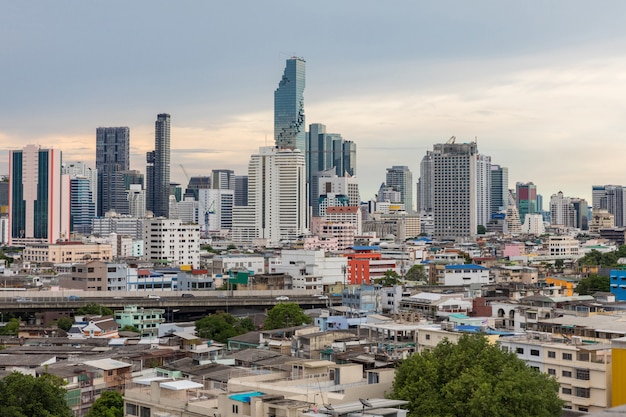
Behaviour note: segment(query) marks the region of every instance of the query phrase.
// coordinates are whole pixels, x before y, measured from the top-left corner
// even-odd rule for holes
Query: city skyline
[[[307,62],[307,87],[305,91],[306,130],[311,123],[322,123],[359,147],[358,174],[363,200],[372,198],[390,165],[407,165],[418,181],[419,162],[427,150],[455,135],[460,143],[477,139],[480,152],[492,157],[492,162],[509,168],[509,189],[517,182],[533,182],[544,199],[562,190],[565,195],[591,200],[591,185],[625,183],[626,171],[618,156],[626,147],[618,137],[624,123],[623,91],[626,87],[626,58],[621,57],[626,35],[620,21],[626,5],[608,1],[600,7],[583,2],[502,5],[496,2],[429,4],[398,2],[393,9],[369,2],[324,3],[283,7],[283,1],[265,5],[248,2],[244,12],[234,5],[192,5],[170,8],[140,1],[133,4],[113,2],[106,5],[36,4],[8,4],[1,30],[4,60],[0,114],[0,173],[8,173],[8,152],[30,143],[62,149],[65,161],[83,160],[94,166],[95,144],[92,131],[99,126],[129,126],[132,132],[131,169],[145,170],[144,155],[154,146],[153,115],[162,112],[172,113],[172,180],[186,185],[179,163],[193,176],[206,175],[213,169],[233,169],[237,175],[245,174],[248,159],[261,146],[273,144],[273,94],[287,58],[301,55]],[[324,17],[321,26],[303,25],[293,14]],[[106,21],[117,30],[102,32],[90,28],[94,17]],[[167,50],[172,57],[154,66],[154,57]],[[171,23],[166,29],[156,23],[165,20]]]

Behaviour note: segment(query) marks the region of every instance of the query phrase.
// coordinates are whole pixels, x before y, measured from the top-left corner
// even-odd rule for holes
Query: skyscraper
[[[413,212],[413,192],[412,194],[413,186],[412,174],[407,166],[392,166],[391,168],[387,168],[386,179],[386,185],[396,191],[400,192],[401,196],[401,201],[404,205],[407,212]]]
[[[477,224],[485,226],[491,220],[491,157],[483,154],[476,155],[476,169],[477,191]]]
[[[281,80],[274,94],[274,131],[275,143],[277,147],[281,148],[300,149],[303,153],[306,151],[305,144],[305,125],[304,102],[303,96],[305,85],[305,62],[302,58],[292,57],[286,61],[286,66]]]
[[[213,169],[211,177],[212,181],[212,189],[222,189],[235,190],[235,178],[234,171],[225,169]]]
[[[238,175],[235,178],[235,187],[234,206],[248,206],[248,176]]]
[[[420,163],[420,178],[418,182],[417,191],[418,192],[417,211],[423,214],[432,213],[433,209],[434,194],[433,173],[433,152],[428,150],[426,154],[422,159]]]
[[[92,222],[95,216],[95,206],[93,199],[89,178],[82,176],[75,176],[70,179],[70,231],[86,235],[90,235],[92,228]]]
[[[516,198],[517,206],[519,214],[521,220],[524,221],[526,214],[533,214],[539,212],[537,205],[537,191],[536,186],[533,182],[526,183],[516,182]]]
[[[70,223],[69,194],[69,176],[61,174],[61,151],[53,149],[44,149],[34,145],[28,145],[23,150],[9,151],[9,170],[10,174],[9,191],[9,222],[10,244],[23,244],[29,242],[39,242],[54,243],[59,239],[68,239]]]
[[[626,204],[625,187],[618,185],[610,185],[596,186],[598,185],[592,187],[592,204],[594,209],[606,209],[609,213],[614,215],[615,227],[621,227],[626,225]]]
[[[272,147],[262,147],[257,154],[252,155],[248,169],[248,206],[235,206],[233,210],[233,241],[237,243],[250,243],[256,239],[262,239],[267,245],[275,245],[284,240],[293,241],[307,231],[306,178],[305,158],[300,150],[280,149]]]
[[[356,143],[344,140],[340,134],[327,133],[325,125],[317,123],[310,125],[307,134],[307,181],[309,185],[309,204],[312,208],[313,216],[319,216],[318,205],[318,197],[325,192],[318,189],[319,183],[319,178],[331,176],[336,176],[340,177],[356,175]],[[352,202],[356,206],[359,202]]]
[[[477,196],[476,163],[477,147],[476,142],[456,144],[454,136],[447,143],[433,145],[433,184],[435,191],[433,204],[434,216],[434,237],[438,239],[463,241],[472,238],[477,232]]]
[[[508,187],[508,168],[493,164],[491,166],[491,214],[498,213],[505,211],[508,205],[508,196],[509,192]]]
[[[146,182],[146,209],[152,212],[155,217],[169,217],[170,171],[170,114],[159,114],[155,123],[155,150],[147,153]]]
[[[96,167],[98,176],[97,199],[97,216],[103,216],[108,210],[114,210],[121,214],[128,214],[128,205],[122,172],[129,169],[129,127],[98,127],[96,134]]]

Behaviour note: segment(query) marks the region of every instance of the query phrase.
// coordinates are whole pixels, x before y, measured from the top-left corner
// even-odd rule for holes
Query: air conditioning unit
[[[583,342],[582,337],[578,336],[572,336],[572,343],[576,345],[581,345]]]

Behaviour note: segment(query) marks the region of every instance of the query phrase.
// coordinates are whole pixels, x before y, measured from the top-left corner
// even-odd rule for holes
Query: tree
[[[228,313],[221,312],[216,314],[209,315],[195,322],[196,326],[196,334],[200,337],[214,340],[222,343],[226,343],[228,339],[248,332],[254,330],[255,326],[251,319],[246,317],[240,318],[234,316]]]
[[[576,286],[575,291],[580,295],[592,295],[596,292],[610,292],[610,277],[606,276],[591,275],[587,277],[580,280]]]
[[[487,230],[485,226],[483,225],[478,225],[477,228],[477,233],[478,235],[482,235],[486,234]]]
[[[62,317],[58,319],[56,323],[58,328],[61,329],[68,332],[74,323],[74,320],[68,317]]]
[[[391,398],[409,401],[408,407],[411,417],[423,416],[512,417],[541,417],[560,416],[563,402],[558,396],[559,384],[554,378],[528,366],[513,353],[502,351],[497,344],[491,344],[481,335],[463,335],[456,345],[445,339],[431,351],[413,355],[401,363],[397,369],[391,394]]]
[[[98,399],[94,403],[85,417],[123,417],[124,403],[122,395],[116,391],[104,391]]]
[[[77,310],[76,314],[81,315],[96,315],[107,316],[113,314],[113,310],[107,307],[100,305],[96,303],[88,303]]]
[[[0,327],[0,335],[17,335],[20,323],[20,319],[16,318],[11,318],[5,325],[4,327]]]
[[[562,272],[564,268],[564,260],[562,259],[556,259],[554,265],[557,270]]]
[[[405,279],[411,281],[426,281],[428,277],[427,277],[424,266],[422,265],[416,264],[411,267],[407,272],[405,276]]]
[[[276,305],[268,312],[267,317],[264,323],[264,329],[268,330],[302,325],[311,323],[311,317],[307,316],[297,303],[290,302],[292,303],[281,303]]]
[[[13,372],[0,380],[0,414],[4,417],[28,417],[32,416],[49,417],[71,417],[72,413],[65,401],[65,390],[61,379],[53,375],[45,374],[37,378],[17,372]]]
[[[126,331],[130,332],[141,333],[141,332],[136,326],[130,325],[127,324],[120,329],[120,331]]]
[[[390,269],[385,272],[383,277],[374,280],[375,284],[380,285],[384,287],[388,287],[396,285],[401,285],[402,281],[400,275]]]

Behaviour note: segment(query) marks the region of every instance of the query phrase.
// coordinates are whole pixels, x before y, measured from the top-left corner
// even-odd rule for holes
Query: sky
[[[8,173],[8,151],[31,143],[63,150],[63,161],[83,161],[94,166],[96,127],[129,126],[131,134],[131,168],[145,172],[145,152],[154,149],[154,123],[159,112],[171,114],[171,180],[187,184],[182,165],[189,175],[209,175],[212,169],[233,169],[237,175],[245,175],[250,156],[262,146],[273,146],[273,94],[282,75],[286,59],[294,55],[306,59],[305,124],[324,123],[329,133],[338,133],[357,144],[357,172],[363,201],[372,198],[385,178],[386,169],[394,165],[408,165],[417,183],[420,160],[434,145],[455,136],[457,143],[477,140],[479,153],[491,156],[492,162],[509,168],[509,187],[514,188],[515,182],[534,182],[546,201],[557,192],[590,200],[592,184],[626,184],[626,141],[622,136],[626,130],[626,1],[548,1],[421,1],[319,0],[307,2],[285,1],[235,1],[229,2],[148,0],[94,2],[42,1],[2,3],[0,21],[0,173]]]

